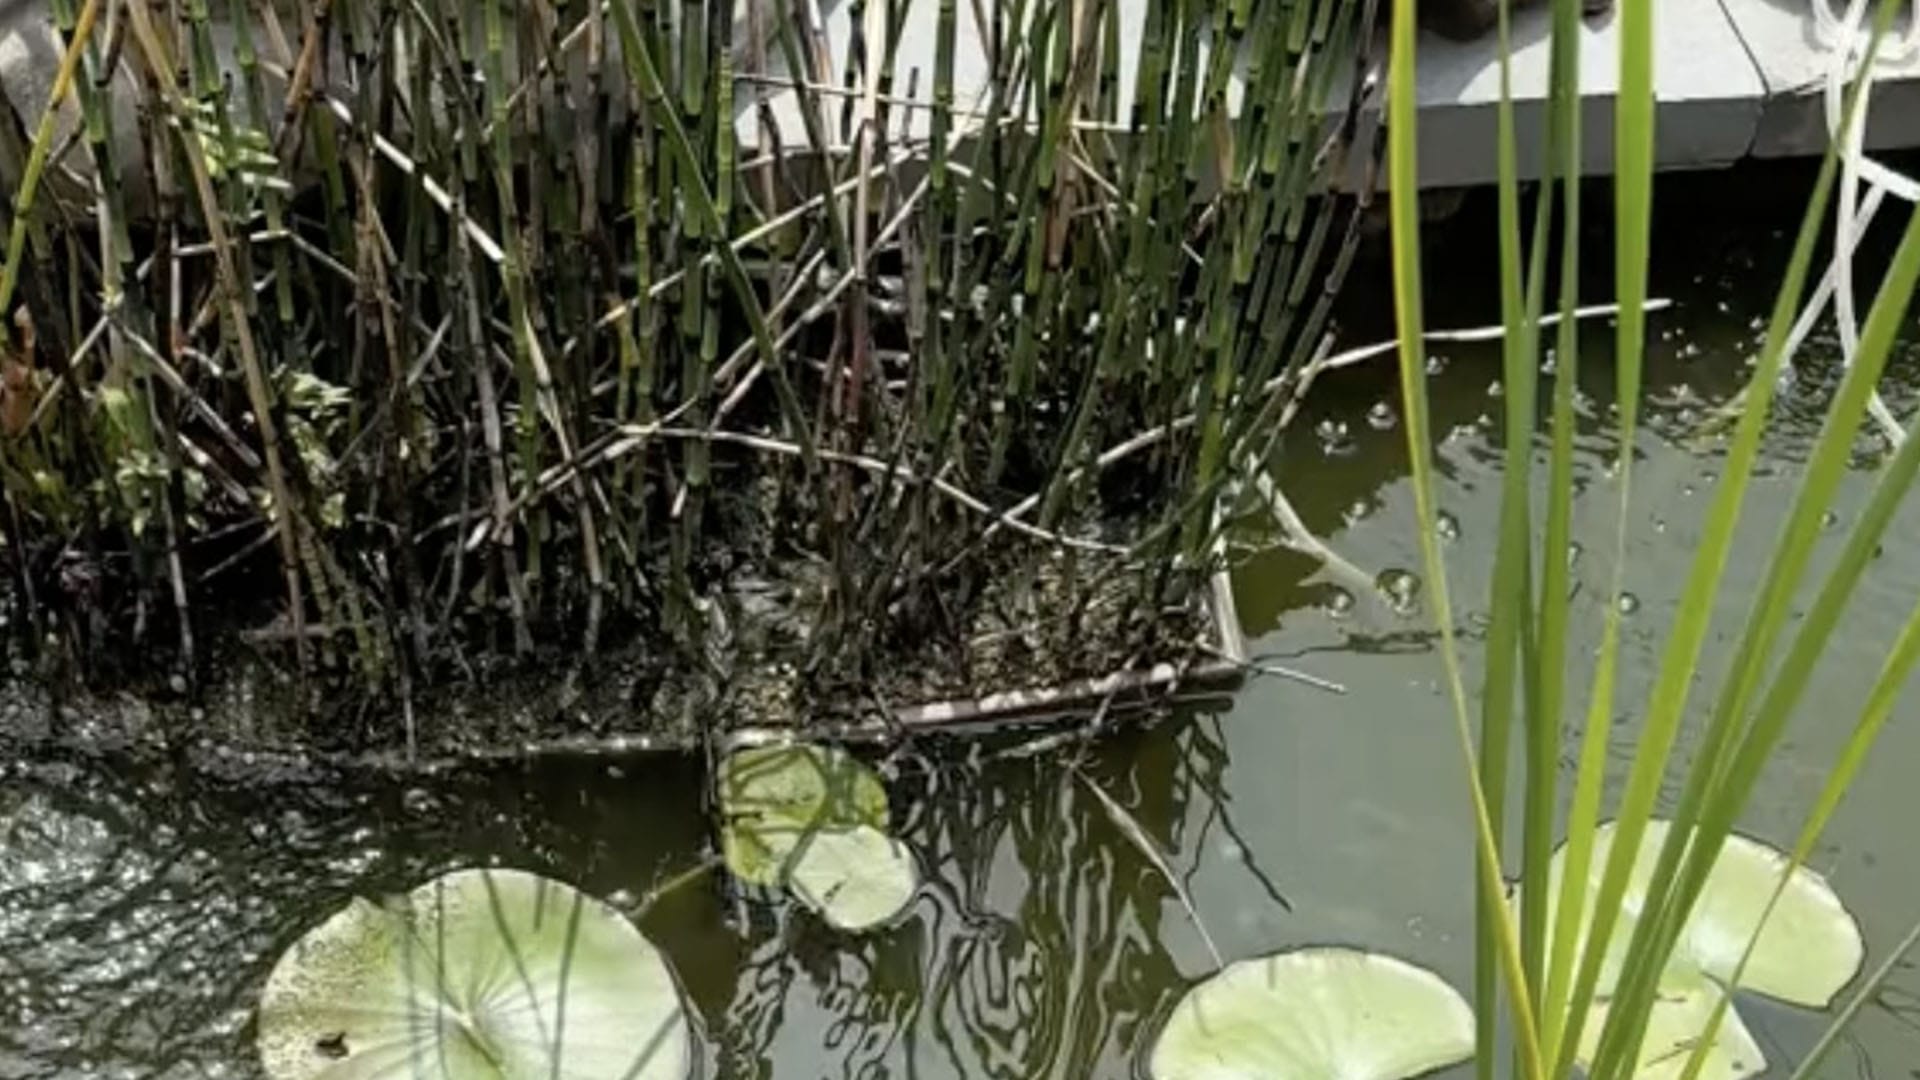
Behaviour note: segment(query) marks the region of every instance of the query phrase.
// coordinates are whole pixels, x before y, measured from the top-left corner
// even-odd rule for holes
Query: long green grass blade
[[[1838,628],[1848,602],[1920,470],[1920,449],[1907,440],[1882,474],[1867,507],[1799,627],[1731,762],[1720,769],[1722,779],[1707,792],[1704,810],[1666,917],[1677,926],[1702,887],[1720,846],[1759,781],[1760,774],[1806,688],[1822,653]],[[1813,545],[1802,524],[1818,524],[1848,464],[1851,447],[1920,279],[1920,213],[1913,218],[1862,332],[1860,349],[1841,386],[1803,482],[1802,501],[1797,504],[1773,572],[1798,577]]]
[[[1729,983],[1737,987],[1759,939],[1758,927],[1764,927],[1793,874],[1804,864],[1841,803],[1887,722],[1920,658],[1920,605],[1915,606],[1883,664],[1855,727],[1822,788],[1783,869]],[[1912,945],[1920,930],[1918,925],[1857,992],[1793,1075],[1805,1075],[1822,1057],[1833,1040],[1856,1017],[1860,1003],[1869,998]],[[1717,1003],[1680,1080],[1697,1080],[1732,997],[1726,994]],[[1899,489],[1902,495],[1912,478],[1912,465],[1920,462],[1920,454],[1914,455]]]
[[[1820,518],[1831,498],[1886,354],[1880,353],[1869,359],[1870,370],[1857,363],[1836,398],[1825,428],[1740,639],[1727,682],[1723,685],[1694,767],[1673,816],[1676,827],[1661,852],[1648,901],[1650,916],[1636,933],[1634,952],[1652,956],[1665,952],[1661,943],[1676,937],[1738,808],[1723,782],[1734,757],[1732,749],[1775,642],[1786,625],[1789,603],[1802,577],[1819,529]],[[1703,805],[1721,805],[1723,823],[1694,832]],[[1884,33],[1892,5],[1882,5],[1879,33]],[[1675,877],[1684,850],[1688,869]],[[1698,842],[1693,850],[1682,847],[1687,836]],[[1810,668],[1822,639],[1806,662]],[[1835,616],[1845,596],[1836,598]],[[1896,294],[1893,299],[1904,306],[1905,298]],[[1877,36],[1869,51],[1877,51]]]
[[[1575,982],[1557,1068],[1567,1068],[1598,981],[1601,957],[1617,922],[1628,873],[1665,775],[1752,471],[1791,325],[1796,315],[1838,165],[1830,152],[1823,165],[1770,321],[1767,338],[1747,392],[1748,398],[1728,451],[1722,483],[1716,491],[1647,708],[1645,726],[1621,802],[1615,842],[1596,902],[1591,936]],[[1628,1063],[1662,967],[1645,947],[1657,918],[1643,921],[1636,931],[1633,955],[1623,969],[1593,1070],[1595,1077],[1617,1076]],[[1650,39],[1650,15],[1636,2],[1622,6],[1624,40]],[[1655,871],[1652,888],[1659,892],[1663,884],[1660,870]],[[1650,909],[1658,914],[1661,904],[1650,899]],[[1623,347],[1629,320],[1622,318]],[[1685,826],[1674,829],[1675,836],[1685,835]]]
[[[1395,304],[1398,326],[1401,385],[1420,539],[1435,620],[1440,632],[1447,683],[1475,821],[1478,882],[1484,893],[1498,894],[1503,890],[1498,849],[1492,831],[1487,794],[1480,785],[1464,685],[1455,638],[1445,570],[1436,534],[1421,294],[1416,117],[1416,15],[1413,4],[1399,4],[1393,11],[1388,86],[1388,150]],[[1522,966],[1517,931],[1505,910],[1496,910],[1494,920],[1501,964],[1512,992],[1508,993],[1524,1074],[1531,1080],[1541,1080],[1544,1074],[1535,1017]]]
[[[1581,168],[1579,104],[1579,14],[1577,0],[1556,0],[1553,15],[1549,136],[1550,174],[1559,174],[1562,205],[1559,280],[1559,320],[1552,405],[1551,441],[1533,698],[1527,715],[1527,766],[1522,867],[1522,939],[1524,959],[1537,1010],[1544,1004],[1548,985],[1543,965],[1547,950],[1548,874],[1554,842],[1562,713],[1565,691],[1570,565],[1562,555],[1569,547],[1573,489],[1574,394],[1578,378],[1578,329],[1573,313],[1578,304]],[[1535,239],[1544,249],[1546,235]]]
[[[1556,1078],[1567,1074],[1591,990],[1573,1005],[1576,947],[1587,898],[1586,885],[1605,784],[1605,768],[1612,730],[1628,522],[1630,518],[1633,463],[1645,349],[1647,280],[1651,230],[1653,121],[1652,117],[1650,11],[1634,0],[1623,5],[1632,18],[1623,28],[1621,67],[1623,92],[1617,104],[1615,195],[1615,296],[1621,312],[1615,359],[1617,418],[1616,507],[1612,565],[1599,656],[1595,667],[1565,834],[1565,864],[1548,964],[1546,1005],[1547,1046]],[[1565,559],[1565,551],[1553,551],[1551,558]]]

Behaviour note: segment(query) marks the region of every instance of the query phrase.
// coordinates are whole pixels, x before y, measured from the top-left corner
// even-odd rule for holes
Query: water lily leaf
[[[1750,940],[1754,941],[1753,953],[1741,977],[1740,988],[1807,1007],[1826,1007],[1858,971],[1865,951],[1857,924],[1819,873],[1796,868],[1762,928],[1767,903],[1789,859],[1752,839],[1728,836],[1662,974],[1633,1080],[1677,1080]],[[1646,901],[1646,891],[1672,823],[1650,820],[1635,859],[1599,983],[1601,995],[1611,993]],[[1735,1009],[1729,1005],[1701,1076],[1714,1080],[1739,1080],[1764,1072],[1765,1060]],[[1588,906],[1583,912],[1579,949],[1591,930],[1591,900],[1598,892],[1616,833],[1614,822],[1598,827],[1587,875]],[[1602,998],[1591,1009],[1576,1058],[1587,1066],[1605,1022],[1607,1005]],[[1556,903],[1565,863],[1565,845],[1552,861],[1549,882]]]
[[[1759,937],[1741,982],[1741,988],[1802,1006],[1824,1008],[1857,973],[1865,954],[1859,927],[1821,875],[1801,867],[1794,872]],[[1663,983],[1699,972],[1725,984],[1732,976],[1761,919],[1775,883],[1787,864],[1786,856],[1757,841],[1735,835],[1727,839],[1670,960]],[[1651,820],[1637,855],[1623,902],[1623,916],[1609,944],[1608,959],[1600,985],[1603,992],[1611,990],[1671,823]],[[1616,828],[1610,822],[1596,830],[1593,857],[1588,868],[1589,897],[1597,896]],[[1556,900],[1566,851],[1564,847],[1555,856],[1549,876]],[[1590,906],[1581,931],[1582,946],[1591,923]]]
[[[884,832],[888,819],[887,797],[878,777],[864,764],[837,748],[798,744],[747,749],[731,753],[721,766],[720,795],[723,816],[722,845],[727,868],[741,881],[760,886],[783,885],[788,859],[801,839],[814,832],[864,826]]]
[[[256,1045],[270,1080],[360,1080],[417,1075],[441,1075],[469,1080],[605,1080],[682,1080],[689,1070],[690,1036],[678,989],[662,957],[618,911],[563,884],[513,870],[459,870],[381,905],[357,898],[295,943],[276,963],[261,997]]]
[[[1685,934],[1687,950],[1700,970],[1724,983],[1732,978],[1748,939],[1760,928],[1759,941],[1741,977],[1740,988],[1808,1008],[1827,1007],[1859,971],[1864,959],[1864,943],[1857,923],[1821,874],[1804,868],[1796,868],[1770,915],[1765,913],[1766,901],[1789,861],[1783,853],[1744,837],[1730,835],[1709,877]]]
[[[1634,1072],[1634,1080],[1681,1080],[1686,1064],[1724,991],[1715,983],[1703,977],[1681,975],[1669,979],[1660,989],[1649,1015],[1648,1024]],[[1763,1052],[1732,1006],[1728,1007],[1699,1074],[1699,1080],[1745,1080],[1763,1073],[1768,1066]],[[1576,1058],[1584,1068],[1590,1065],[1604,1027],[1609,1006],[1603,1002],[1590,1008]]]
[[[1343,948],[1311,948],[1235,963],[1189,991],[1172,1013],[1153,1050],[1150,1071],[1155,1080],[1400,1080],[1468,1060],[1475,1046],[1473,1013],[1462,996],[1435,974],[1390,956]]]
[[[817,832],[795,852],[787,883],[794,895],[838,929],[857,932],[885,923],[900,913],[912,899],[919,883],[918,868],[905,844],[874,828],[865,825]]]

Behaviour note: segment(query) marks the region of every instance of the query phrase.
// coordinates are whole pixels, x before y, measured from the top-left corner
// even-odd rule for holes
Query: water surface
[[[1345,685],[1338,695],[1279,679],[1255,680],[1225,710],[1196,710],[1115,733],[1079,763],[1007,753],[1013,744],[923,743],[891,766],[897,823],[927,869],[927,885],[896,929],[861,939],[831,934],[803,911],[730,899],[708,879],[646,907],[640,926],[671,958],[703,1026],[703,1075],[760,1078],[1122,1078],[1134,1076],[1164,1012],[1215,961],[1180,903],[1084,786],[1102,784],[1168,852],[1213,940],[1228,960],[1301,944],[1339,942],[1392,951],[1468,984],[1472,898],[1464,786],[1427,614],[1337,582],[1288,551],[1247,550],[1237,576],[1244,619],[1261,656]],[[251,1002],[278,951],[352,895],[402,890],[455,865],[511,865],[557,876],[637,911],[652,889],[697,863],[708,838],[693,760],[655,758],[627,764],[504,768],[405,784],[331,775],[265,781],[77,761],[16,764],[0,775],[0,1078],[252,1077]],[[1613,774],[1624,772],[1652,671],[1721,461],[1702,419],[1738,389],[1782,246],[1778,229],[1696,198],[1684,243],[1669,244],[1658,287],[1679,306],[1655,318],[1648,425],[1639,437],[1625,579],[1637,605],[1626,621]],[[1369,575],[1418,566],[1389,360],[1324,381],[1283,447],[1287,491],[1306,521]],[[1776,845],[1790,841],[1920,584],[1920,506],[1899,518],[1743,826]],[[1920,717],[1897,715],[1814,861],[1860,918],[1874,959],[1920,915],[1920,868],[1909,825],[1919,814]],[[1437,346],[1433,390],[1444,508],[1459,528],[1445,544],[1469,671],[1476,667],[1499,487],[1495,350]],[[1696,693],[1714,688],[1817,427],[1833,372],[1831,342],[1816,348],[1769,435]],[[1576,507],[1574,684],[1583,689],[1613,559],[1609,328],[1600,322],[1584,330]],[[1920,979],[1902,969],[1827,1069],[1831,1076],[1920,1076]],[[1825,1021],[1811,1013],[1743,1001],[1742,1010],[1776,1064],[1805,1048]],[[1820,551],[1830,558],[1863,502],[1884,446],[1864,439]],[[1436,273],[1435,323],[1482,321],[1490,279]],[[1920,402],[1920,350],[1905,348],[1887,390],[1903,418]],[[1575,698],[1566,729],[1575,738],[1584,699]]]

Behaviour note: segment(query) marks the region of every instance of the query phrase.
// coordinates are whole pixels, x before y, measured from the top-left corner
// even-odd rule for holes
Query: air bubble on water
[[[1446,511],[1440,511],[1436,517],[1435,524],[1435,533],[1441,540],[1450,542],[1458,539],[1462,531],[1457,517]]]
[[[1665,520],[1660,518],[1655,518],[1652,523],[1653,531],[1657,534],[1664,534],[1667,529],[1667,524]]]
[[[1344,618],[1352,612],[1357,602],[1352,592],[1342,587],[1334,586],[1327,590],[1326,597],[1323,606],[1327,613],[1336,618]]]
[[[1557,353],[1555,349],[1549,348],[1545,352],[1539,368],[1542,375],[1553,376],[1557,370]]]
[[[1346,525],[1351,526],[1363,520],[1372,514],[1374,507],[1370,501],[1364,498],[1360,498],[1353,501],[1345,511],[1343,517]]]
[[[1831,530],[1838,526],[1840,520],[1838,514],[1832,510],[1828,510],[1823,513],[1821,520],[1821,526],[1823,530]]]
[[[1441,374],[1447,369],[1449,362],[1445,356],[1437,354],[1427,356],[1425,367],[1426,373],[1430,376],[1436,376]]]
[[[1391,568],[1382,572],[1376,579],[1376,587],[1389,601],[1396,613],[1409,614],[1416,610],[1420,584],[1419,577],[1407,569]]]
[[[1393,429],[1398,424],[1398,418],[1392,406],[1387,402],[1383,400],[1375,403],[1368,411],[1367,418],[1369,424],[1374,430],[1384,431]]]
[[[1570,568],[1577,564],[1584,550],[1583,546],[1577,539],[1568,543],[1566,554],[1566,564]]]
[[[1316,433],[1320,441],[1322,452],[1328,456],[1343,456],[1352,452],[1354,448],[1349,432],[1348,425],[1343,421],[1324,419],[1316,427]]]
[[[1617,609],[1622,616],[1632,616],[1640,610],[1641,602],[1635,594],[1623,591],[1619,595],[1617,602]]]
[[[1490,382],[1485,393],[1490,397],[1497,398],[1504,396],[1504,387],[1500,380],[1497,379]]]
[[[409,813],[416,814],[428,814],[437,808],[437,801],[431,792],[421,787],[414,787],[409,789],[403,794],[402,801],[403,808]]]

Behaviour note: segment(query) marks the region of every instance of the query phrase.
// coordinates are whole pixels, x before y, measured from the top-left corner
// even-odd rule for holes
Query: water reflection
[[[927,883],[909,919],[889,934],[848,940],[789,909],[757,922],[731,994],[711,1023],[721,1076],[944,1077],[1022,1078],[1129,1076],[1163,1014],[1191,976],[1210,970],[1211,960],[1158,871],[1059,760],[1010,756],[972,761],[937,755],[912,759],[900,787],[921,796],[899,801],[909,809],[902,828],[928,869]],[[1208,831],[1226,829],[1217,789],[1224,759],[1214,730],[1197,720],[1125,735],[1084,766],[1168,853],[1176,872],[1189,871]]]
[[[1227,759],[1216,717],[1191,717],[1118,732],[1077,756],[942,743],[899,756],[894,792],[900,827],[928,874],[909,913],[890,931],[858,938],[836,933],[798,907],[737,896],[714,874],[668,893],[640,918],[643,929],[671,958],[706,1033],[701,1074],[725,1077],[1114,1077],[1131,1075],[1163,1015],[1190,980],[1213,969],[1207,948],[1160,872],[1082,784],[1099,783],[1180,874],[1191,876],[1209,842],[1230,851],[1248,903],[1282,912],[1283,896],[1247,856],[1219,788]],[[135,770],[62,763],[13,767],[0,791],[0,1077],[255,1076],[249,1021],[253,998],[279,950],[351,896],[399,891],[456,865],[519,865],[605,895],[644,896],[698,862],[707,840],[693,761],[659,757],[617,768],[547,765],[392,784],[361,776],[305,777],[300,784],[254,784],[164,767]]]

